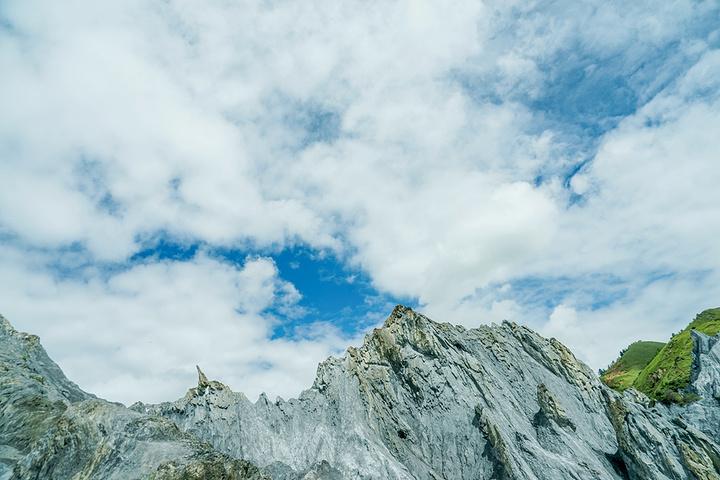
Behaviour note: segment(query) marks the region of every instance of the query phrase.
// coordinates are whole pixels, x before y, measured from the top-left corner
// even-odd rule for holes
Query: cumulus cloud
[[[9,268],[2,280],[2,300],[5,313],[17,328],[31,330],[40,335],[50,354],[71,378],[84,388],[106,398],[131,403],[138,400],[158,402],[181,396],[196,380],[194,365],[199,364],[212,378],[217,378],[253,398],[263,391],[278,395],[290,396],[311,385],[314,371],[308,367],[341,350],[345,346],[336,329],[327,328],[308,339],[270,340],[273,328],[280,321],[270,311],[280,311],[292,317],[300,296],[294,286],[280,279],[274,261],[263,257],[249,257],[241,266],[220,262],[201,252],[188,261],[143,262],[104,280],[100,274],[81,279],[59,281],[44,273],[31,274],[17,252],[2,259]]]
[[[5,291],[0,309],[21,328],[41,334],[49,350],[73,379],[99,394],[130,401],[125,392],[143,392],[142,400],[168,399],[193,382],[195,362],[212,375],[251,395],[263,389],[287,396],[309,384],[319,358],[354,340],[346,319],[316,324],[302,304],[303,284],[284,281],[271,256],[297,246],[329,255],[377,290],[368,297],[368,317],[376,320],[391,297],[409,301],[439,320],[475,325],[507,318],[558,336],[594,366],[602,366],[628,343],[646,334],[669,335],[700,309],[716,305],[719,210],[713,192],[720,179],[715,131],[720,122],[717,5],[711,1],[650,3],[461,1],[449,8],[434,0],[359,2],[107,2],[28,0],[0,5],[0,179],[0,257]],[[148,253],[166,241],[198,252],[170,259]],[[302,317],[306,325],[293,337],[273,337],[274,327]],[[246,252],[247,260],[234,264],[217,253],[226,250]]]

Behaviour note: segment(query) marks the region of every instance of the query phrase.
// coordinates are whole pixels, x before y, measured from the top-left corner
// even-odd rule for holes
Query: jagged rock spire
[[[203,390],[210,385],[210,383],[207,378],[205,374],[203,373],[198,365],[196,365],[196,367],[198,374],[198,390]]]

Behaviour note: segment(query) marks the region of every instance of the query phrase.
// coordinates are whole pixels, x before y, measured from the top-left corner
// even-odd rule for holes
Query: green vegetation
[[[700,399],[697,395],[680,392],[689,384],[693,345],[690,330],[696,330],[710,336],[716,335],[720,330],[720,308],[703,311],[684,329],[673,336],[667,344],[656,342],[636,342],[630,345],[608,369],[600,373],[601,380],[607,385],[617,391],[622,392],[631,386],[644,393],[652,400],[667,404],[674,403],[684,405]]]
[[[619,358],[605,371],[601,375],[601,380],[607,385],[617,391],[622,392],[633,385],[638,376],[655,357],[665,344],[661,342],[643,341],[639,341],[630,345],[626,350],[622,351]]]
[[[671,339],[637,377],[633,386],[647,395],[652,399],[662,400],[666,391],[675,392],[686,387],[690,379],[690,368],[692,361],[691,353],[693,348],[693,344],[690,334],[690,330],[696,330],[710,336],[716,335],[720,330],[720,308],[707,310],[698,315],[694,321],[678,334],[674,335]]]
[[[666,405],[674,404],[685,405],[699,400],[703,398],[696,394],[690,393],[681,393],[676,391],[666,390],[658,396],[657,400]]]

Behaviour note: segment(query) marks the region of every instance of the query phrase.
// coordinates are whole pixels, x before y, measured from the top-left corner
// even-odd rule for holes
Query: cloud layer
[[[170,400],[192,384],[194,364],[252,397],[262,390],[289,397],[310,384],[317,361],[357,340],[369,324],[378,324],[393,298],[409,302],[438,320],[474,325],[508,318],[562,339],[593,367],[603,366],[632,340],[666,338],[700,310],[718,305],[720,210],[715,191],[720,181],[720,138],[720,34],[716,1],[610,3],[457,1],[452,8],[434,0],[351,2],[102,1],[94,2],[6,1],[0,10],[0,232],[0,309],[17,327],[35,332],[69,375],[94,393],[124,402]],[[305,307],[303,283],[284,280],[273,256],[297,247],[308,249],[369,280],[366,321],[340,315],[332,322]],[[299,319],[305,326],[278,338],[277,327]],[[166,243],[183,247],[185,253],[174,257],[160,254]]]

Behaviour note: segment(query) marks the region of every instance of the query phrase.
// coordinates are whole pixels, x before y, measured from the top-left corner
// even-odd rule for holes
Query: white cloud
[[[254,398],[262,391],[288,397],[311,385],[314,372],[308,365],[320,362],[347,342],[331,329],[319,332],[310,340],[269,339],[277,320],[267,311],[273,307],[288,308],[296,305],[300,296],[293,286],[279,279],[276,265],[268,258],[248,258],[241,267],[219,262],[199,252],[191,261],[167,261],[139,264],[104,281],[98,275],[87,279],[59,281],[43,273],[31,274],[18,254],[3,256],[4,265],[11,267],[2,278],[2,302],[5,314],[18,329],[31,330],[40,335],[43,343],[68,376],[86,390],[110,399],[130,403],[135,401],[156,402],[179,397],[197,381],[194,366],[198,363],[207,374]],[[267,364],[269,368],[260,375],[251,366]]]
[[[575,226],[587,230],[577,239],[584,244],[583,252],[593,251],[587,262],[602,262],[614,268],[617,262],[637,262],[644,269],[680,271],[703,270],[715,264],[714,258],[720,258],[720,252],[712,237],[718,233],[720,214],[713,191],[720,180],[720,169],[715,159],[720,142],[710,126],[720,124],[720,99],[683,101],[673,90],[682,92],[693,74],[692,69],[688,76],[680,80],[676,88],[658,97],[620,125],[617,130],[607,135],[592,165],[577,183],[597,193],[588,197],[587,206],[575,210],[576,216],[569,216]]]
[[[541,331],[544,336],[562,339],[563,343],[572,349],[576,349],[577,346],[587,343],[587,338],[586,331],[579,325],[577,311],[572,307],[561,304],[555,307],[549,317],[549,320]]]
[[[0,76],[0,223],[4,313],[15,323],[42,335],[49,350],[74,379],[110,396],[143,390],[149,399],[167,399],[186,386],[198,361],[207,373],[251,394],[265,388],[310,386],[315,361],[343,342],[325,323],[305,341],[267,340],[276,319],[266,312],[271,304],[279,317],[296,318],[305,313],[298,304],[303,287],[284,283],[270,260],[251,256],[240,269],[200,254],[191,260],[127,262],[159,237],[182,243],[265,252],[295,245],[334,252],[340,260],[361,268],[381,292],[412,299],[438,320],[476,324],[506,318],[550,331],[572,330],[566,337],[592,363],[605,363],[633,335],[651,330],[669,333],[697,310],[713,305],[718,265],[719,211],[714,193],[718,182],[719,69],[716,27],[705,21],[718,11],[714,2],[608,3],[460,1],[450,8],[438,1],[236,3],[180,1],[95,2],[28,0],[1,5]],[[92,342],[78,343],[89,331],[98,335]],[[612,337],[601,326],[616,326]]]

